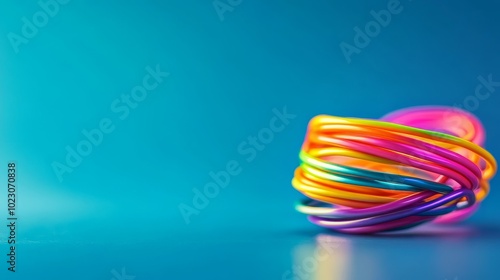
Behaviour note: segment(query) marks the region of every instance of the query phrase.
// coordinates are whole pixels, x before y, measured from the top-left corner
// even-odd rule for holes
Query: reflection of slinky
[[[316,238],[316,245],[308,244],[302,244],[296,247],[293,254],[294,258],[294,264],[292,269],[285,272],[282,277],[283,280],[295,280],[316,279],[321,280],[325,279],[334,280],[338,280],[349,279],[348,275],[350,267],[350,247],[349,240],[344,238],[325,235],[321,235]]]
[[[369,233],[409,228],[429,221],[444,222],[455,222],[470,216],[489,192],[489,180],[494,176],[497,167],[494,157],[480,146],[484,143],[484,130],[480,122],[473,115],[455,108],[437,107],[416,107],[392,113],[380,121],[328,116],[317,116],[311,120],[306,138],[300,154],[301,164],[296,170],[292,185],[309,198],[297,204],[297,210],[308,215],[310,220],[317,225],[348,233]]]

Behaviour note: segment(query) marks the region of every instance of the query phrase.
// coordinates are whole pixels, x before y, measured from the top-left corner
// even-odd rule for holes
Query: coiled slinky
[[[297,204],[296,209],[309,216],[310,221],[320,226],[347,233],[372,233],[410,228],[430,221],[446,223],[463,220],[473,213],[489,192],[489,181],[496,172],[497,166],[494,157],[482,147],[485,137],[484,128],[478,119],[471,114],[456,108],[440,107],[415,107],[394,112],[379,120],[373,120],[322,115],[314,117],[310,122],[300,156],[301,165],[295,171],[292,186],[308,197]]]

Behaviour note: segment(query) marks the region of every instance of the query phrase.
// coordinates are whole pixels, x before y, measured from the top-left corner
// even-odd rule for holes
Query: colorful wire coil
[[[489,192],[489,181],[495,174],[497,167],[494,157],[482,147],[485,136],[483,127],[479,120],[471,114],[455,108],[441,107],[415,107],[394,112],[379,120],[344,118],[324,115],[316,116],[310,121],[306,137],[300,155],[301,164],[296,170],[291,184],[308,198],[297,203],[296,210],[309,216],[311,222],[320,226],[347,233],[370,233],[406,229],[431,221],[445,223],[463,220],[473,213]]]

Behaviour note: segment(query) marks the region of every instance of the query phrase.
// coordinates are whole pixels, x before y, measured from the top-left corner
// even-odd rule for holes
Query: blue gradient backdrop
[[[500,272],[494,266],[500,237],[498,180],[492,181],[492,191],[478,213],[466,223],[443,231],[402,234],[390,238],[337,235],[311,225],[292,208],[299,195],[290,185],[308,119],[318,114],[376,118],[402,107],[431,104],[452,106],[461,104],[474,93],[480,75],[500,82],[500,4],[496,1],[400,1],[401,11],[365,46],[347,60],[339,46],[343,41],[354,46],[355,26],[362,28],[373,19],[369,11],[387,9],[388,1],[221,1],[217,7],[228,10],[220,16],[212,1],[90,1],[72,0],[55,11],[31,37],[13,44],[12,34],[23,36],[24,17],[32,23],[34,14],[43,10],[36,1],[3,1],[0,5],[0,160],[0,180],[6,182],[7,162],[15,161],[18,167],[17,273],[7,271],[7,227],[0,226],[0,279],[151,279],[498,279]],[[222,171],[231,160],[238,162],[241,172],[187,224],[179,210],[180,203],[193,205],[194,188],[201,189],[212,180],[208,173]],[[110,118],[114,127],[81,163],[59,180],[53,168],[54,162],[65,163],[66,145],[75,148],[84,138],[82,130],[96,129],[103,118]],[[123,120],[110,108],[113,102],[143,82],[148,67],[171,73]],[[238,152],[239,145],[269,125],[274,109],[284,109],[297,116],[248,162],[249,155]],[[499,88],[472,111],[483,121],[487,131],[487,148],[495,155],[500,155]],[[327,262],[317,261],[314,269],[302,276],[294,269],[303,265],[323,237],[343,245]],[[7,189],[2,188],[0,203],[1,224],[6,223]]]

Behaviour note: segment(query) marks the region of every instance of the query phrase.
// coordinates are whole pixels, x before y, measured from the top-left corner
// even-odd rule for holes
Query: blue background
[[[449,228],[423,228],[389,237],[339,235],[313,226],[292,208],[299,195],[290,185],[308,120],[318,114],[378,118],[396,109],[418,105],[462,105],[474,92],[480,75],[500,81],[499,3],[495,1],[465,1],[439,2],[419,0],[401,1],[402,10],[358,53],[347,60],[339,46],[343,41],[354,46],[355,26],[362,28],[373,19],[369,11],[387,9],[388,1],[243,1],[220,16],[211,1],[71,1],[59,8],[27,43],[14,47],[9,38],[11,32],[22,36],[23,16],[32,22],[34,14],[43,10],[36,1],[3,1],[0,5],[0,161],[5,168],[0,177],[6,183],[7,162],[15,161],[18,167],[18,220],[17,273],[7,272],[7,229],[0,227],[0,274],[2,279],[119,279],[113,272],[123,272],[138,279],[297,279],[286,273],[307,263],[315,266],[302,279],[497,279],[500,275],[496,261],[500,232],[497,180],[493,180],[491,193],[475,216],[463,224]],[[178,205],[193,203],[193,188],[201,189],[212,180],[208,173],[223,170],[231,159],[239,163],[242,171],[186,225]],[[72,171],[59,180],[53,169],[53,162],[65,163],[66,145],[75,148],[84,138],[82,130],[96,129],[103,118],[109,118],[116,128]],[[123,121],[110,107],[115,100],[142,82],[147,66],[171,73]],[[284,109],[297,116],[251,160],[237,151],[239,145],[268,126],[274,111]],[[499,103],[500,87],[472,110],[483,122],[487,132],[487,147],[494,156],[500,154]],[[337,244],[326,259],[319,260],[314,251],[326,244]],[[6,209],[6,188],[1,195],[0,209]]]

